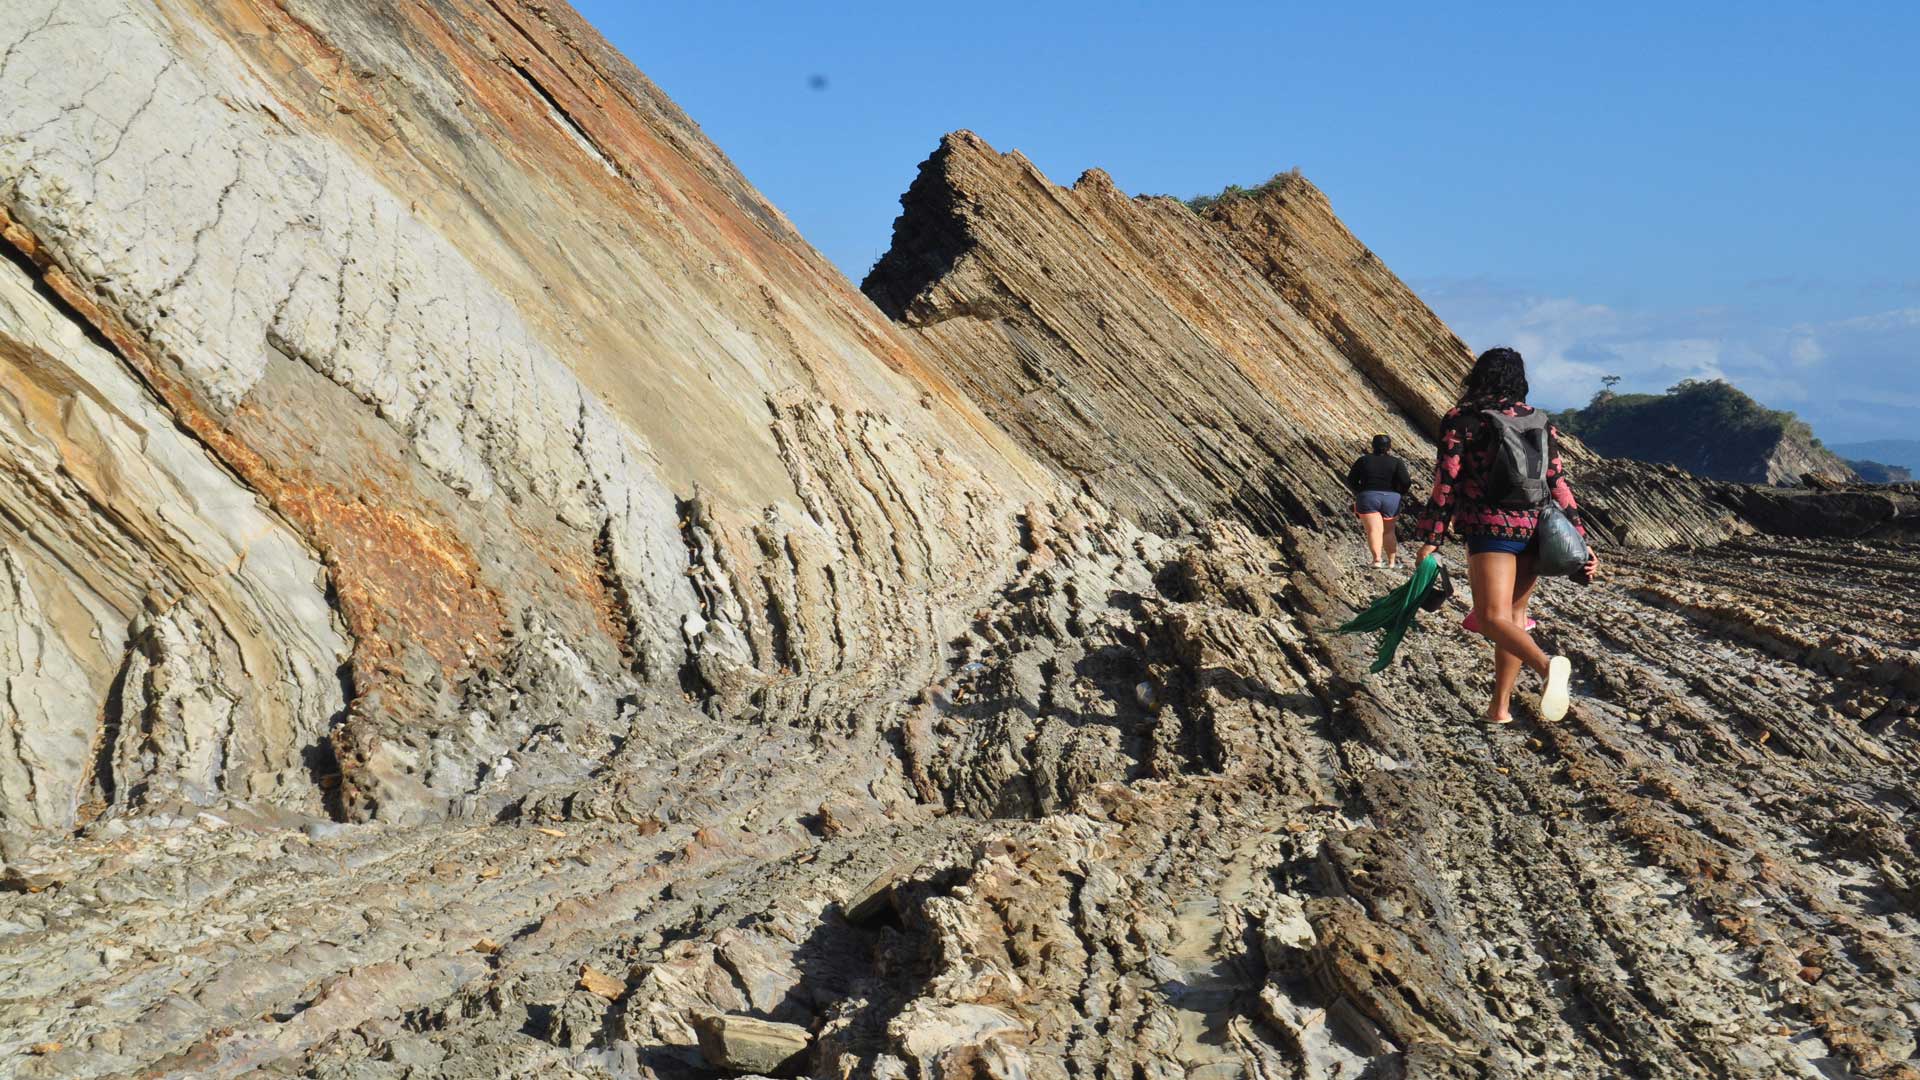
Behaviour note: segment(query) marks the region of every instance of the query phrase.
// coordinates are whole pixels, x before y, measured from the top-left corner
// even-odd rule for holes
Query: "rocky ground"
[[[821,1076],[1911,1076],[1920,1014],[1915,802],[1920,548],[1910,543],[1735,541],[1695,555],[1616,552],[1600,586],[1543,585],[1540,638],[1575,659],[1582,699],[1562,724],[1482,725],[1486,646],[1457,627],[1462,605],[1425,617],[1393,669],[1368,677],[1369,644],[1326,629],[1396,576],[1360,567],[1350,538],[1322,532],[1267,542],[1230,523],[1175,541],[1075,514],[1034,520],[1023,575],[951,650],[950,677],[851,736],[787,727],[728,728],[674,702],[634,702],[630,738],[591,782],[533,795],[498,821],[420,827],[255,821],[203,813],[98,824],[76,844],[16,854],[0,985],[19,1075],[714,1076],[694,1027],[709,1012],[799,1024],[807,1047],[786,1069]]]

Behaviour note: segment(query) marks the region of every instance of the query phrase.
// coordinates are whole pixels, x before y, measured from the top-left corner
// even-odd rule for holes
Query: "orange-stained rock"
[[[338,768],[337,808],[353,816],[416,818],[446,813],[510,770],[536,729],[558,722],[542,768],[577,769],[621,729],[614,703],[637,687],[696,688],[738,709],[760,694],[768,712],[844,712],[908,669],[931,672],[932,648],[1012,562],[1014,511],[1052,482],[771,209],[684,116],[570,10],[546,4],[211,0],[77,0],[16,11],[23,46],[9,50],[0,129],[0,233],[45,285],[35,317],[104,340],[140,387],[137,426],[172,426],[241,499],[254,498],[321,573],[274,585],[301,613],[276,613],[260,587],[230,605],[219,631],[264,679],[270,665],[313,673],[268,754],[305,763],[248,793],[307,798]],[[0,821],[68,822],[89,790],[111,794],[118,780],[87,764],[92,725],[76,720],[21,767],[20,784],[42,783],[33,812],[0,795]],[[67,714],[103,711],[139,601],[135,585],[94,603],[87,646],[43,662],[91,670]],[[78,459],[72,473],[91,498],[164,506],[174,493],[122,489]],[[222,563],[213,538],[147,537],[128,551],[185,544],[172,562]],[[38,612],[73,555],[55,553],[22,596]],[[346,637],[277,661],[292,618],[306,638]],[[130,583],[151,576],[135,555],[108,561]],[[818,681],[803,697],[773,687],[792,671]],[[212,595],[192,574],[166,588]]]

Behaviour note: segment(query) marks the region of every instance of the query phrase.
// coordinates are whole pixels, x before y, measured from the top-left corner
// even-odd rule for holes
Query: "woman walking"
[[[1361,522],[1374,569],[1400,565],[1394,522],[1399,513],[1403,497],[1412,485],[1406,463],[1391,453],[1392,444],[1389,436],[1380,434],[1373,437],[1371,452],[1356,459],[1348,473],[1348,485],[1355,493],[1354,509]]]
[[[1552,498],[1585,535],[1576,501],[1566,479],[1557,447],[1557,431],[1525,403],[1528,388],[1522,356],[1512,348],[1500,347],[1481,353],[1470,372],[1459,403],[1444,416],[1432,492],[1416,527],[1423,542],[1415,562],[1437,551],[1450,529],[1466,540],[1476,628],[1495,645],[1494,692],[1485,717],[1490,724],[1510,723],[1510,699],[1523,665],[1546,680],[1539,713],[1547,722],[1561,719],[1569,707],[1571,667],[1566,656],[1547,656],[1527,633],[1527,607],[1537,579],[1535,566],[1540,509],[1518,498],[1503,460],[1512,451],[1502,449],[1510,431],[1545,429],[1545,484]],[[1590,554],[1584,570],[1589,576],[1597,571],[1598,557]]]

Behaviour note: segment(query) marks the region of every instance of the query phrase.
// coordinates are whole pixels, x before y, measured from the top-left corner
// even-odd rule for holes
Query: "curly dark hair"
[[[1517,350],[1504,346],[1498,346],[1481,353],[1466,378],[1461,398],[1461,402],[1525,401],[1529,391],[1523,358]]]

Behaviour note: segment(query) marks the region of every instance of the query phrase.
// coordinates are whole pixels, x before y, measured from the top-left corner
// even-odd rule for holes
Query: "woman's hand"
[[[1436,554],[1439,546],[1429,543],[1421,545],[1417,552],[1412,565],[1417,567],[1423,562],[1428,555]]]
[[[1596,552],[1589,548],[1589,556],[1583,567],[1583,571],[1586,577],[1590,579],[1597,576],[1600,563]]]

